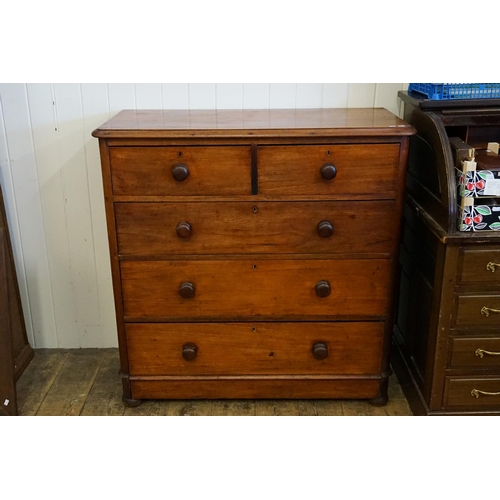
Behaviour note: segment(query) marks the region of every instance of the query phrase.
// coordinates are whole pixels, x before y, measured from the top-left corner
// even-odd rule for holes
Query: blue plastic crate
[[[431,100],[444,100],[467,99],[500,98],[500,83],[410,83],[408,90],[411,92],[417,92],[423,94]]]

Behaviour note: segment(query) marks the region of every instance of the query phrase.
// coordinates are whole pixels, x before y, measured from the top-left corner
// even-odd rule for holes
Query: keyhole
[[[182,152],[178,152],[178,156],[179,158],[182,157]]]
[[[252,328],[252,332],[256,332],[257,329],[254,325]]]
[[[258,212],[258,210],[257,206],[253,206],[253,212],[256,213]]]
[[[330,156],[330,150],[327,151],[327,156]]]
[[[255,271],[257,268],[257,267],[254,263],[252,267]]]

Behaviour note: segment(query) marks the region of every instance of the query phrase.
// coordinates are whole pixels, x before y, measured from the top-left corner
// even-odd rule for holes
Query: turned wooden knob
[[[179,289],[179,293],[182,297],[187,299],[192,298],[195,296],[195,287],[193,283],[189,282],[185,282],[180,285]]]
[[[194,344],[189,343],[184,345],[182,351],[182,356],[185,360],[190,361],[194,360],[196,358],[198,349],[196,345]]]
[[[329,296],[331,292],[331,288],[329,282],[322,280],[317,283],[315,287],[316,293],[318,297],[325,297]]]
[[[313,346],[312,350],[313,356],[317,359],[321,360],[326,358],[328,355],[328,349],[326,343],[322,342],[318,342],[313,345]]]
[[[337,175],[337,171],[336,167],[332,164],[327,163],[322,166],[320,170],[322,177],[326,180],[331,180]]]
[[[176,229],[176,233],[179,238],[188,238],[191,234],[192,229],[190,224],[187,222],[181,222],[177,225]]]
[[[182,182],[182,181],[186,180],[189,175],[189,170],[187,166],[183,164],[177,164],[179,165],[175,165],[172,169],[172,175],[176,181]]]
[[[334,230],[333,227],[332,223],[329,221],[321,221],[318,225],[317,227],[318,233],[321,237],[327,238],[333,235]]]

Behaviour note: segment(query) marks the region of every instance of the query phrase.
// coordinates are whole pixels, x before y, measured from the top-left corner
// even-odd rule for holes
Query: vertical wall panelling
[[[47,347],[57,343],[56,330],[43,218],[38,177],[32,134],[32,126],[29,113],[26,86],[22,84],[0,84],[0,92],[13,187],[21,240],[21,253],[24,264],[28,289],[29,309],[33,325],[34,347]],[[15,221],[9,221],[11,225]]]
[[[349,83],[323,83],[323,94],[322,107],[327,108],[342,108],[347,107],[348,94],[349,88]]]
[[[189,83],[189,109],[216,109],[216,88],[215,84],[207,83]]]
[[[188,109],[189,88],[187,83],[162,83],[162,100],[164,109]]]
[[[296,108],[322,108],[323,92],[323,84],[319,83],[297,83],[296,94]]]
[[[126,109],[136,109],[135,86],[133,83],[108,83],[109,108],[110,116],[114,115],[120,111]]]
[[[350,83],[349,86],[347,107],[366,107],[370,108],[374,106],[376,83]]]
[[[243,109],[243,85],[240,83],[218,83],[216,86],[216,101],[217,109]]]
[[[44,221],[44,225],[56,328],[58,340],[64,344],[70,339],[70,345],[79,346],[78,326],[75,320],[76,316],[75,292],[71,272],[71,266],[68,237],[65,200],[59,149],[57,125],[55,115],[52,84],[28,84],[27,88],[36,161],[40,190],[40,196]]]
[[[19,221],[14,193],[14,189],[8,150],[6,139],[6,131],[1,100],[1,88],[0,90],[0,179],[8,222],[9,230],[19,287],[23,310],[27,331],[28,339],[31,345],[35,348],[35,343],[29,297],[25,266],[23,258]]]
[[[102,347],[98,289],[97,282],[90,200],[89,182],[84,143],[83,111],[82,107],[81,88],[79,84],[54,84],[57,124],[59,135],[59,146],[61,154],[68,234],[71,263],[71,273],[75,289],[76,305],[76,316],[79,338],[60,339],[59,347]]]
[[[243,105],[244,109],[269,109],[270,89],[270,83],[244,83],[243,86]]]
[[[136,109],[163,109],[162,98],[162,89],[160,83],[135,83],[136,103]]]
[[[388,110],[397,115],[399,115],[399,99],[397,95],[398,91],[402,90],[402,83],[379,83],[376,85],[375,102],[375,107],[382,107]]]
[[[296,83],[271,83],[270,88],[270,109],[296,108]]]
[[[106,84],[81,84],[84,124],[84,138],[91,212],[92,232],[94,239],[94,246],[100,319],[102,342],[103,347],[112,347],[117,345],[116,330],[116,322],[112,289],[111,272],[103,191],[102,177],[98,143],[91,135],[92,131],[104,122],[109,114],[108,88]]]

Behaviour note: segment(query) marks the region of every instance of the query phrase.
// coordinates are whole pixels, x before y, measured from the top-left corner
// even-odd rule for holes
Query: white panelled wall
[[[407,84],[395,83],[373,84],[288,83],[254,84],[155,84],[0,84],[0,181],[5,201],[24,313],[30,345],[39,348],[115,347],[117,341],[101,174],[97,139],[91,138],[91,131],[122,109],[232,109],[384,107],[396,114],[400,114],[397,92],[406,88]]]

